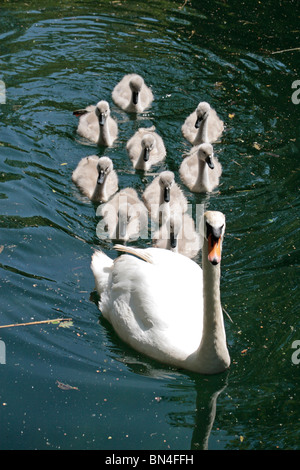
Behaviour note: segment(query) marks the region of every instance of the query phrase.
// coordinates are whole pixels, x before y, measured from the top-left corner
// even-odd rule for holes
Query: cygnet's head
[[[100,157],[99,160],[97,164],[98,176],[97,182],[98,184],[102,184],[104,183],[106,178],[108,175],[113,169],[113,164],[111,159],[107,157]]]
[[[199,128],[200,126],[201,121],[205,120],[208,118],[210,110],[211,109],[209,103],[205,102],[200,102],[197,107],[196,110],[196,114],[197,116],[195,124],[195,128]]]
[[[142,149],[143,153],[143,158],[145,162],[149,160],[150,154],[151,152],[154,148],[156,144],[155,137],[151,134],[145,134],[142,139],[141,142]]]
[[[222,242],[225,231],[225,215],[218,211],[206,211],[204,214],[204,234],[206,241],[208,244],[208,260],[214,265],[219,264],[221,260]]]
[[[138,103],[138,97],[144,83],[144,81],[142,77],[138,75],[134,75],[129,82],[129,85],[132,92],[132,95],[133,103],[136,104]]]
[[[214,154],[212,145],[208,143],[204,143],[200,145],[199,146],[197,152],[197,153],[199,160],[206,162],[210,169],[214,169],[213,158]]]
[[[96,106],[95,113],[98,118],[100,126],[102,126],[104,125],[107,118],[110,114],[110,110],[109,103],[106,101],[99,101]]]
[[[163,193],[165,202],[169,202],[170,200],[170,191],[175,179],[174,174],[173,172],[169,171],[165,171],[160,174],[159,179],[159,184]]]

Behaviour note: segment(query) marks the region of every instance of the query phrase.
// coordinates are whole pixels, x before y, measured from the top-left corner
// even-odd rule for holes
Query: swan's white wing
[[[137,350],[167,363],[167,355],[177,356],[178,360],[182,360],[198,348],[202,333],[203,309],[202,286],[202,270],[198,265],[186,257],[161,249],[150,248],[140,251],[149,256],[152,262],[146,262],[137,257],[128,255],[122,256],[115,261],[112,271],[106,294],[100,304],[100,308],[104,315],[112,324],[119,336]]]

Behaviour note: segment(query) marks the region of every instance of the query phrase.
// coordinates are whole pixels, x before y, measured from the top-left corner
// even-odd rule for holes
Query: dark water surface
[[[248,2],[170,1],[44,1],[6,1],[0,3],[0,78],[6,85],[6,103],[0,105],[0,261],[1,325],[69,317],[73,323],[45,324],[0,329],[2,363],[0,367],[0,449],[149,449],[153,450],[222,449],[299,449],[299,355],[293,355],[293,342],[300,341],[298,288],[299,258],[299,128],[300,105],[292,102],[293,82],[300,79],[299,50],[286,50],[299,47],[299,4],[295,2],[273,2]],[[167,160],[154,170],[170,169],[177,175],[182,156],[190,147],[181,134],[180,125],[201,100],[209,101],[226,123],[226,131],[214,148],[223,166],[221,185],[210,195],[194,195],[183,188],[190,204],[205,204],[206,209],[223,211],[228,217],[222,264],[222,302],[232,321],[225,317],[232,364],[228,373],[210,377],[170,369],[139,355],[123,344],[99,314],[93,294],[94,281],[89,267],[93,247],[101,246],[113,258],[117,255],[110,240],[98,240],[96,207],[80,195],[71,182],[71,174],[80,158],[95,153],[111,157],[119,174],[120,187],[132,186],[140,193],[153,176],[133,171],[125,149],[127,140],[139,126],[155,125],[167,148]],[[87,145],[76,134],[77,119],[71,114],[74,109],[95,103],[100,99],[107,99],[119,124],[119,137],[113,147],[108,149]],[[111,91],[124,73],[139,72],[152,88],[155,98],[151,109],[136,117],[127,114],[112,104]],[[150,246],[150,241],[138,241],[140,246]]]

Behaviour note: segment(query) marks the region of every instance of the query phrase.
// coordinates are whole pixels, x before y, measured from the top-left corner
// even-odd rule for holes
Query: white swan
[[[112,92],[112,98],[116,105],[117,105],[124,110],[130,112],[142,112],[150,106],[154,98],[151,89],[145,84],[144,80],[140,75],[136,74],[126,74],[121,80],[114,88]]]
[[[200,238],[195,229],[195,225],[192,217],[186,213],[171,213],[169,219],[162,225],[160,229],[155,232],[153,238],[153,245],[154,247],[167,249],[177,253],[180,253],[193,259],[200,251]]]
[[[171,210],[181,212],[186,212],[188,205],[187,200],[182,191],[176,182],[174,173],[170,171],[163,171],[147,186],[142,196],[144,202],[151,216],[152,221],[161,224],[168,219]]]
[[[223,121],[219,118],[215,110],[206,102],[200,102],[197,107],[195,111],[188,116],[182,126],[182,131],[183,135],[188,141],[194,145],[209,142],[209,143],[214,142],[219,138],[222,133],[224,129],[224,125]]]
[[[111,239],[118,240],[122,240],[125,242],[138,239],[143,233],[145,228],[148,233],[148,213],[147,209],[143,203],[139,198],[136,191],[132,188],[125,188],[113,196],[106,204],[102,206],[100,211],[103,218],[104,226],[108,233]]]
[[[106,157],[102,157],[100,158],[94,155],[81,159],[72,175],[72,181],[76,184],[83,194],[93,201],[96,202],[106,202],[118,189],[118,177],[116,173],[113,169],[113,164],[110,158]]]
[[[214,156],[212,144],[204,143],[192,149],[189,156],[184,159],[180,166],[179,172],[182,182],[193,192],[211,192],[214,188],[218,186],[220,177],[222,173],[222,167],[216,156]]]
[[[222,372],[230,366],[230,358],[226,343],[226,338],[220,298],[220,265],[222,241],[225,227],[225,216],[219,212],[205,212],[204,217],[205,238],[203,248],[203,271],[194,261],[180,254],[157,248],[139,249],[117,245],[117,250],[136,255],[131,257],[127,254],[113,260],[99,250],[92,255],[91,268],[93,272],[97,290],[100,295],[99,308],[106,319],[110,322],[120,338],[138,351],[166,364],[200,373],[211,374]]]
[[[118,126],[116,121],[110,116],[110,107],[108,102],[103,100],[98,102],[96,106],[91,105],[84,109],[74,111],[73,114],[80,118],[77,130],[78,134],[99,145],[108,146],[112,146],[118,135]]]
[[[166,153],[166,149],[163,140],[155,131],[155,126],[147,128],[140,128],[128,141],[126,147],[128,153],[133,165],[134,169],[144,170],[146,171],[150,169],[152,165],[156,164],[165,159]]]

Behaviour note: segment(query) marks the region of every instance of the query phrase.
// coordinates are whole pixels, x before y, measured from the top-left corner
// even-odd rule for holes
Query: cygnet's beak
[[[144,152],[143,158],[146,163],[149,159],[150,155],[150,151],[149,147],[145,147]]]
[[[199,129],[198,128],[200,127],[200,123],[202,122],[203,118],[202,116],[198,116],[195,123],[195,128]]]
[[[133,103],[136,105],[138,102],[138,98],[139,92],[135,91],[133,91],[132,94]]]
[[[170,233],[170,242],[171,248],[176,248],[177,244],[177,237],[176,239],[173,229]]]
[[[210,169],[214,169],[214,164],[212,160],[213,155],[209,155],[205,158],[207,159],[205,160],[208,165]]]
[[[97,183],[99,184],[103,184],[105,178],[105,174],[103,170],[100,170],[98,174],[98,176]]]
[[[170,187],[165,187],[164,190],[164,201],[166,202],[170,202]]]
[[[104,113],[99,113],[98,117],[99,123],[100,126],[104,126],[105,121],[105,117]]]
[[[119,219],[119,237],[120,239],[124,239],[126,235],[127,226],[127,222],[124,216],[120,216]]]

